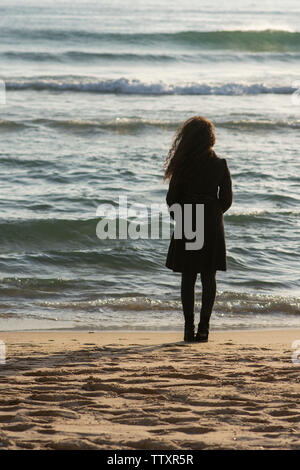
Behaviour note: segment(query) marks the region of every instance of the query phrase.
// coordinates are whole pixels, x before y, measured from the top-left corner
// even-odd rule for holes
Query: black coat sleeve
[[[177,203],[180,202],[181,194],[181,183],[178,181],[174,182],[173,179],[171,179],[166,197],[166,201],[168,206],[170,207],[173,203]]]
[[[223,176],[219,185],[219,200],[223,213],[224,213],[231,207],[233,199],[232,184],[232,182],[229,168],[228,167],[226,159],[223,159],[224,165],[224,171]]]
[[[171,218],[174,219],[174,214],[172,210],[170,212],[170,208],[173,204],[177,203],[180,203],[181,193],[181,186],[180,182],[177,181],[176,183],[171,179],[166,197],[166,201],[169,211]]]

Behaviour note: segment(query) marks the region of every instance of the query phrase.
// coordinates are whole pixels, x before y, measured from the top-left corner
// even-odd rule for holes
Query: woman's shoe
[[[194,341],[197,342],[208,342],[208,338],[209,332],[208,328],[204,329],[205,328],[198,328],[198,330],[195,337]]]
[[[195,341],[194,340],[194,325],[185,325],[184,330],[184,341],[191,342]]]

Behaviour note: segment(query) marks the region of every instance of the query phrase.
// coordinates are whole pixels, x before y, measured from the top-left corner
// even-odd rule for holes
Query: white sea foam
[[[153,82],[149,82],[122,77],[118,79],[103,79],[63,77],[59,78],[28,78],[16,80],[7,80],[6,85],[8,90],[46,90],[82,92],[107,93],[126,94],[137,94],[172,95],[176,94],[181,95],[240,95],[275,94],[291,94],[296,91],[296,87],[284,84],[275,86],[271,84],[263,83],[254,83],[252,84],[240,82],[232,82],[220,84],[211,84],[199,82],[189,82],[176,84],[168,83],[163,81]]]

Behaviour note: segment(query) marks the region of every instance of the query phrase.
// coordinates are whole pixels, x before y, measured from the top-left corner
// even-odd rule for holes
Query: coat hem
[[[179,269],[175,269],[168,266],[164,266],[168,269],[171,270],[176,273],[183,273],[184,271],[185,270]],[[212,270],[214,271],[221,271],[226,272],[227,270],[227,268],[223,268],[217,267]],[[203,270],[196,269],[198,270],[192,270],[193,272],[198,273],[204,272],[208,270],[202,269]]]

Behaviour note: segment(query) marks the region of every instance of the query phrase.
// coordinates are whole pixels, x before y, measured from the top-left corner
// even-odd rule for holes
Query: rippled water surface
[[[123,2],[25,1],[1,1],[0,10],[2,79],[6,86],[6,104],[0,104],[1,165],[0,270],[0,329],[69,328],[119,329],[181,329],[182,325],[179,292],[180,276],[164,268],[169,239],[101,240],[96,236],[97,207],[105,202],[116,207],[120,196],[126,196],[129,204],[164,204],[167,186],[162,180],[162,166],[176,128],[182,121],[195,114],[205,115],[215,123],[217,137],[216,152],[227,159],[233,179],[234,204],[225,216],[229,271],[218,273],[218,294],[212,320],[214,329],[288,327],[299,326],[300,304],[299,246],[300,236],[300,165],[299,160],[300,136],[300,7],[297,1],[244,1],[237,9],[236,2],[217,3],[192,1],[187,4],[177,1]],[[198,310],[202,290],[198,282],[197,305]]]

